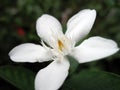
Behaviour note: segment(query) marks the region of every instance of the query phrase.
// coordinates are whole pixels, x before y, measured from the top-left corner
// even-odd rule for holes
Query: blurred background
[[[43,63],[32,63],[34,64],[26,63],[15,63],[10,60],[8,54],[11,49],[16,46],[20,44],[28,42],[35,43],[40,43],[40,38],[37,36],[36,31],[36,22],[37,18],[46,13],[54,16],[55,17],[62,23],[64,31],[65,33],[67,20],[73,15],[83,9],[96,9],[97,13],[97,17],[94,25],[88,37],[93,36],[99,36],[115,40],[118,44],[120,48],[120,0],[2,0],[0,4],[0,43],[1,41],[0,48],[0,67],[7,66],[5,65],[19,66],[24,67],[36,73],[42,68],[43,68],[49,64],[49,62]],[[120,74],[120,54],[119,52],[114,55],[110,57],[101,60],[83,64],[78,65],[79,70],[86,69],[97,69],[118,74]],[[0,90],[20,90],[14,86],[4,79],[0,77]]]

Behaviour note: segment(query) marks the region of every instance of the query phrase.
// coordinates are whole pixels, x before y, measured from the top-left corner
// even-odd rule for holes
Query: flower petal
[[[38,62],[36,61],[41,62],[50,60],[50,56],[51,57],[49,49],[45,49],[45,48],[39,45],[34,44],[30,43],[24,43],[26,44],[22,44],[18,46],[17,46],[10,51],[9,55],[12,61],[19,62]]]
[[[75,48],[71,54],[72,56],[78,60],[78,62],[82,63],[87,62],[88,62],[99,59],[104,58],[113,54],[117,52],[119,49],[117,46],[117,45],[113,40],[107,39],[101,37],[95,36],[96,37],[92,37],[86,40],[80,45],[76,47]]]
[[[58,90],[60,87],[64,82],[64,81],[66,78],[68,74],[69,64],[68,60],[64,59],[60,61],[54,60],[56,61],[54,61],[49,65],[45,68],[39,71],[35,79],[35,90]]]
[[[46,14],[42,15],[42,16],[38,18],[36,25],[37,32],[40,37],[48,44],[51,45],[51,40],[55,41],[53,40],[56,39],[56,37],[59,37],[62,33],[63,35],[62,31],[62,27],[60,23],[57,19],[52,16]]]
[[[78,13],[71,18],[69,20],[67,24],[67,27],[66,36],[76,42],[77,42],[86,36],[90,31],[94,23],[96,16],[96,11],[94,10],[87,9],[83,10]]]

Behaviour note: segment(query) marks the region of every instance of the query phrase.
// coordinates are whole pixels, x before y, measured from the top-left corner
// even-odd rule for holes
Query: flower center
[[[56,35],[57,39],[56,37],[54,42],[54,40],[52,41],[53,43],[53,50],[52,48],[53,58],[54,60],[59,59],[60,59],[65,56],[69,54],[73,48],[74,46],[74,42],[72,42],[70,38],[69,40],[65,35],[62,35],[58,37]]]
[[[58,40],[58,48],[61,52],[65,46],[64,45],[62,41],[60,40]]]

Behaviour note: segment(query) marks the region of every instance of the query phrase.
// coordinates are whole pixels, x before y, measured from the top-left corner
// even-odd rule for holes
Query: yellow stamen
[[[63,50],[64,46],[63,42],[60,40],[58,40],[58,48],[61,52]]]

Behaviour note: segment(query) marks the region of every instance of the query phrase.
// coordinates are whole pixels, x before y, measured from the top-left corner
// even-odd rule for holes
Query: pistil
[[[64,45],[62,41],[60,40],[58,40],[58,48],[61,52],[65,46]]]

